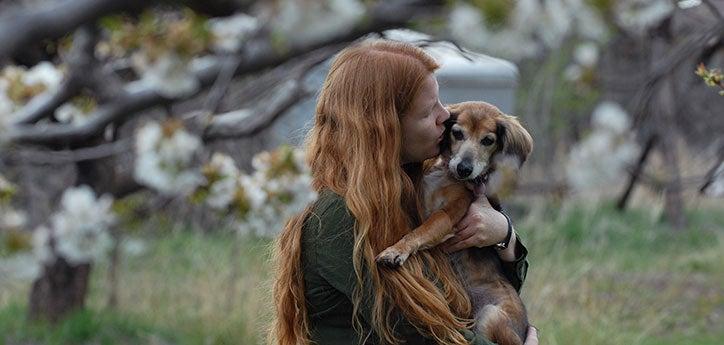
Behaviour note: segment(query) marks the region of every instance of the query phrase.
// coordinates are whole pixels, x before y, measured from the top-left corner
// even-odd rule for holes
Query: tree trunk
[[[75,266],[71,265],[63,259],[59,258],[51,265],[45,267],[43,275],[33,283],[30,296],[30,304],[29,317],[34,320],[47,320],[53,322],[57,322],[70,312],[84,308],[88,287],[88,280],[91,268],[91,264],[82,264]]]
[[[54,322],[58,322],[70,312],[84,308],[87,292],[91,269],[91,264],[72,265],[59,256],[52,265],[46,266],[42,275],[33,284],[29,298],[30,311],[29,315],[32,320],[44,319]],[[81,161],[76,163],[77,171],[76,185],[89,185],[98,196],[109,191],[113,185],[115,176],[113,166],[113,157],[97,160]],[[103,139],[99,137],[90,140],[82,146],[92,146],[102,143]]]

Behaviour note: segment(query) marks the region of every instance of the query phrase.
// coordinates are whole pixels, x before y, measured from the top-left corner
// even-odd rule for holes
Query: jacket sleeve
[[[515,250],[516,258],[513,262],[502,262],[503,273],[511,283],[519,294],[522,286],[522,285],[526,277],[529,265],[527,258],[528,252],[527,248],[522,243],[520,237],[516,237],[516,246]]]

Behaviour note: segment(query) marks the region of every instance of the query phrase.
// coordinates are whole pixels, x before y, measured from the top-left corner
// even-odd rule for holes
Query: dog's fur
[[[473,187],[481,183],[486,183],[486,194],[494,207],[500,210],[500,199],[512,190],[517,178],[517,172],[532,150],[532,138],[515,117],[506,115],[493,105],[483,102],[465,102],[447,106],[452,118],[446,124],[446,134],[441,145],[441,153],[439,157],[426,163],[423,185],[426,222],[379,254],[376,259],[379,264],[395,267],[401,266],[408,257],[415,252],[436,246],[454,235],[453,225],[462,219],[474,199]],[[527,333],[528,323],[525,308],[518,294],[503,273],[500,259],[493,248],[472,248],[459,252],[456,265],[473,304],[476,331],[485,335],[488,339],[501,345],[515,345],[523,343]]]

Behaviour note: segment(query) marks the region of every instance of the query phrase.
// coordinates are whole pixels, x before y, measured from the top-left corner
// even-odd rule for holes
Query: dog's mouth
[[[473,179],[468,180],[475,186],[479,186],[483,184],[487,183],[490,173],[490,169],[487,169],[486,171],[480,174],[476,177]]]

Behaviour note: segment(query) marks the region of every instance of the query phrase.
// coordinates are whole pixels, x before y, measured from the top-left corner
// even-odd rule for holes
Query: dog
[[[425,162],[422,190],[426,221],[393,245],[382,251],[375,259],[378,264],[394,267],[400,267],[409,256],[420,250],[428,249],[442,243],[454,235],[453,226],[463,218],[475,198],[474,189],[485,183],[487,197],[494,208],[500,210],[500,202],[515,186],[518,171],[532,150],[533,141],[530,135],[515,117],[504,114],[496,107],[486,102],[464,102],[447,106],[451,116],[445,124],[446,129],[439,157]],[[523,344],[528,328],[527,313],[519,295],[503,274],[500,258],[492,247],[472,248],[452,254],[454,264],[471,299],[474,312],[475,330],[499,345],[516,345]]]

